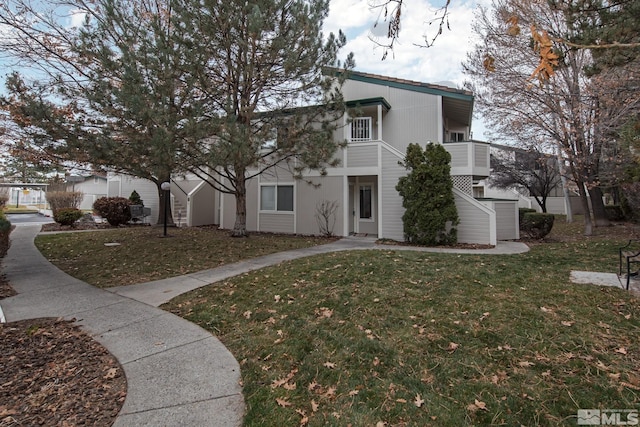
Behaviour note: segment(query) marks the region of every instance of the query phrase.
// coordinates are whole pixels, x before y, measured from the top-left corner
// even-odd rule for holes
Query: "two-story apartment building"
[[[410,143],[442,143],[452,156],[451,172],[459,218],[458,241],[466,243],[496,244],[498,240],[518,239],[517,201],[480,199],[473,198],[473,185],[489,175],[489,147],[487,143],[470,140],[474,97],[471,92],[442,86],[359,72],[352,72],[342,88],[349,110],[334,138],[349,142],[334,155],[340,160],[339,166],[328,169],[326,175],[311,173],[302,180],[297,180],[285,166],[274,168],[249,182],[247,190],[247,230],[252,231],[305,234],[318,234],[317,208],[323,201],[334,202],[336,208],[331,221],[333,233],[339,236],[366,235],[402,241],[404,237],[402,219],[402,201],[395,188],[399,178],[408,172],[400,164]],[[171,194],[183,211],[186,225],[218,224],[222,229],[232,229],[235,222],[235,196],[216,192],[208,185],[197,180],[175,179]],[[120,195],[128,196],[134,185],[142,196],[144,191],[137,181],[124,185],[121,177],[118,186]],[[146,205],[154,191],[154,187],[143,197]]]

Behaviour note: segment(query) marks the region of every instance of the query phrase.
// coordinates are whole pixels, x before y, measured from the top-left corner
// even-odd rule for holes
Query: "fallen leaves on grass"
[[[479,410],[488,411],[488,409],[486,403],[482,401],[475,399],[474,403],[470,404],[467,406],[467,410],[471,412],[475,412]]]
[[[276,402],[278,406],[285,408],[291,406],[293,405],[288,401],[286,399],[280,398],[276,398]]]

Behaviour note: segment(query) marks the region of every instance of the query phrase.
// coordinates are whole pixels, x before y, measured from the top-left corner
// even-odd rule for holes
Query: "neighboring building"
[[[83,199],[79,207],[82,210],[92,210],[93,204],[98,198],[107,196],[107,176],[98,174],[92,174],[87,176],[73,175],[66,176],[64,185],[66,191],[73,191],[82,192],[84,195]]]
[[[497,198],[514,199],[518,200],[518,207],[535,209],[541,213],[541,208],[533,196],[525,188],[511,189],[504,189],[492,187],[490,179],[483,179],[474,185],[474,196],[480,198]],[[557,185],[553,188],[546,201],[547,213],[565,215],[567,215],[567,204],[563,189],[561,180],[559,180]],[[491,155],[506,158],[510,157],[514,159],[520,152],[524,155],[531,156],[526,150],[516,147],[491,143]],[[573,214],[582,214],[583,210],[577,189],[572,181],[567,182],[568,188],[570,208]]]
[[[395,188],[399,178],[408,172],[400,164],[410,143],[442,143],[452,156],[451,171],[459,219],[458,241],[465,243],[496,244],[498,240],[519,239],[517,200],[477,199],[473,197],[473,186],[489,175],[489,144],[470,140],[474,97],[471,92],[442,86],[352,71],[343,88],[352,119],[350,124],[346,115],[343,120],[345,125],[336,132],[335,138],[348,141],[347,146],[336,153],[340,166],[327,169],[327,174],[308,173],[303,180],[296,180],[285,164],[247,182],[247,230],[254,231],[318,235],[319,229],[316,217],[317,208],[323,200],[337,202],[333,233],[339,236],[366,235],[402,241],[404,237],[402,219],[402,200]],[[175,219],[178,205],[182,207],[187,225],[217,224],[224,229],[232,229],[235,222],[235,197],[219,193],[198,179],[176,178],[171,184]],[[127,197],[134,188],[152,209],[152,217],[157,217],[157,190],[152,183],[120,176],[109,176],[109,194]],[[150,185],[149,194],[145,193],[144,185]]]

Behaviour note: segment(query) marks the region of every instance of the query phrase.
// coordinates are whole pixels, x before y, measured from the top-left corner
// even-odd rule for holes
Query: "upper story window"
[[[359,117],[352,120],[351,125],[351,141],[372,141],[372,122],[371,117]]]
[[[465,141],[465,137],[463,132],[450,132],[450,142],[460,142]]]

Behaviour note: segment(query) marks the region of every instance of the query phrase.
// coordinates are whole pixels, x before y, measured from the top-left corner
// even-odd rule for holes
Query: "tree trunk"
[[[176,226],[173,220],[170,202],[170,191],[165,192],[165,191],[161,189],[162,182],[170,182],[170,179],[165,180],[160,180],[156,183],[159,199],[159,211],[157,223],[158,226],[163,226],[165,223],[165,211],[167,214],[167,226]],[[165,193],[168,197],[165,198]]]
[[[591,202],[592,209],[596,227],[606,227],[611,225],[609,220],[607,217],[602,198],[602,191],[600,187],[596,186],[589,189],[589,195]]]
[[[588,198],[584,183],[582,181],[578,181],[577,184],[579,192],[581,204],[584,212],[584,226],[585,224],[584,235],[587,236],[591,236],[593,233],[593,225],[591,219],[591,215]]]
[[[233,237],[249,237],[246,228],[246,186],[244,174],[238,174],[237,178],[235,195],[236,201],[236,220],[231,235]]]

